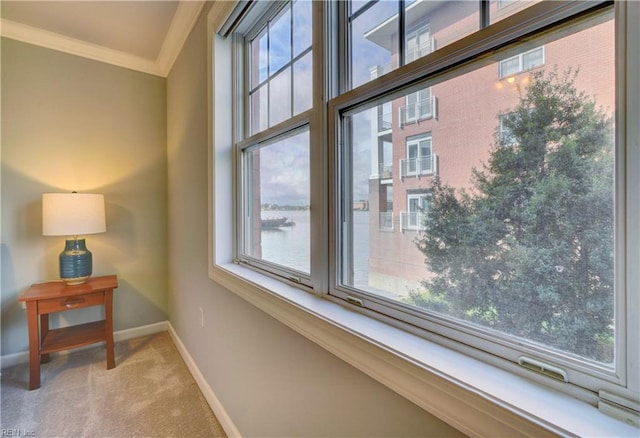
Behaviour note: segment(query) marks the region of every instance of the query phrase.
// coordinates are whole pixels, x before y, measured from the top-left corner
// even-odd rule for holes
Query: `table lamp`
[[[71,240],[67,239],[64,251],[59,255],[59,274],[61,279],[70,286],[84,283],[92,274],[92,253],[86,249],[85,239],[78,239],[79,235],[91,234],[105,232],[106,228],[104,198],[103,194],[82,194],[73,192],[71,193],[46,193],[42,195],[43,229],[43,236],[72,236]]]

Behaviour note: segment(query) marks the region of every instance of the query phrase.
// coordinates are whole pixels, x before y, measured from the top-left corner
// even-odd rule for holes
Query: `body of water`
[[[262,259],[286,266],[308,274],[310,273],[310,211],[275,211],[263,212],[263,218],[282,216],[295,222],[295,226],[262,230]],[[354,223],[354,285],[366,285],[368,280],[369,258],[369,211],[353,211]]]

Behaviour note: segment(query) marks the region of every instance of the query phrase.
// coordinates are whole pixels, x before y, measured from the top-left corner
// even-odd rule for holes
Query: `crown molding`
[[[181,50],[198,18],[205,3],[204,1],[180,1],[156,61],[159,70],[164,78],[168,75]]]
[[[6,19],[0,19],[0,34],[4,37],[82,57],[126,68],[162,77],[167,77],[204,5],[204,1],[180,1],[156,61],[65,36],[53,32],[47,31]]]
[[[157,62],[83,41],[8,20],[1,19],[1,36],[74,55],[155,75],[162,76]]]

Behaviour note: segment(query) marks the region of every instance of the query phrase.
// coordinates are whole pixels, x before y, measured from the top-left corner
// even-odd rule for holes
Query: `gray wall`
[[[207,147],[207,55],[205,10],[167,79],[169,231],[169,303],[170,321],[215,393],[240,431],[245,436],[456,436],[457,432],[437,419],[210,280],[207,273]],[[200,327],[200,307],[205,315],[204,327]]]
[[[28,351],[28,345],[25,312],[17,302],[18,294],[33,283],[58,278],[58,255],[64,247],[64,237],[41,236],[41,195],[45,192],[79,192],[102,193],[106,196],[107,233],[86,236],[88,249],[93,253],[94,275],[117,273],[120,285],[114,296],[114,323],[116,331],[167,320],[167,291],[166,98],[166,79],[2,38],[1,55],[1,196],[2,303],[1,326],[2,355]],[[52,318],[52,326],[95,320],[102,311],[99,307],[68,312]]]

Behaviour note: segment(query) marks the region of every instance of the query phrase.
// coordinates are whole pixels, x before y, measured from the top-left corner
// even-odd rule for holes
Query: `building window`
[[[401,177],[417,176],[424,175],[430,175],[437,172],[437,157],[432,151],[432,140],[430,132],[412,137],[406,139],[406,159],[400,160]]]
[[[538,47],[538,48],[521,53],[499,62],[499,77],[504,78],[544,65],[544,47]]]
[[[498,139],[501,146],[512,146],[517,144],[517,140],[512,131],[511,127],[514,122],[514,114],[510,113],[508,114],[503,114],[499,115],[499,137]]]
[[[424,231],[426,227],[430,201],[430,195],[427,193],[407,193],[407,204],[408,210],[401,213],[402,230]]]
[[[414,32],[407,37],[406,48],[406,62],[408,63],[428,54],[435,50],[435,40],[430,35],[429,26],[425,26],[419,30]]]
[[[431,93],[431,87],[409,94],[405,97],[405,105],[400,108],[399,118],[401,127],[402,126],[409,123],[413,123],[422,120],[436,117],[436,106],[437,100]]]

